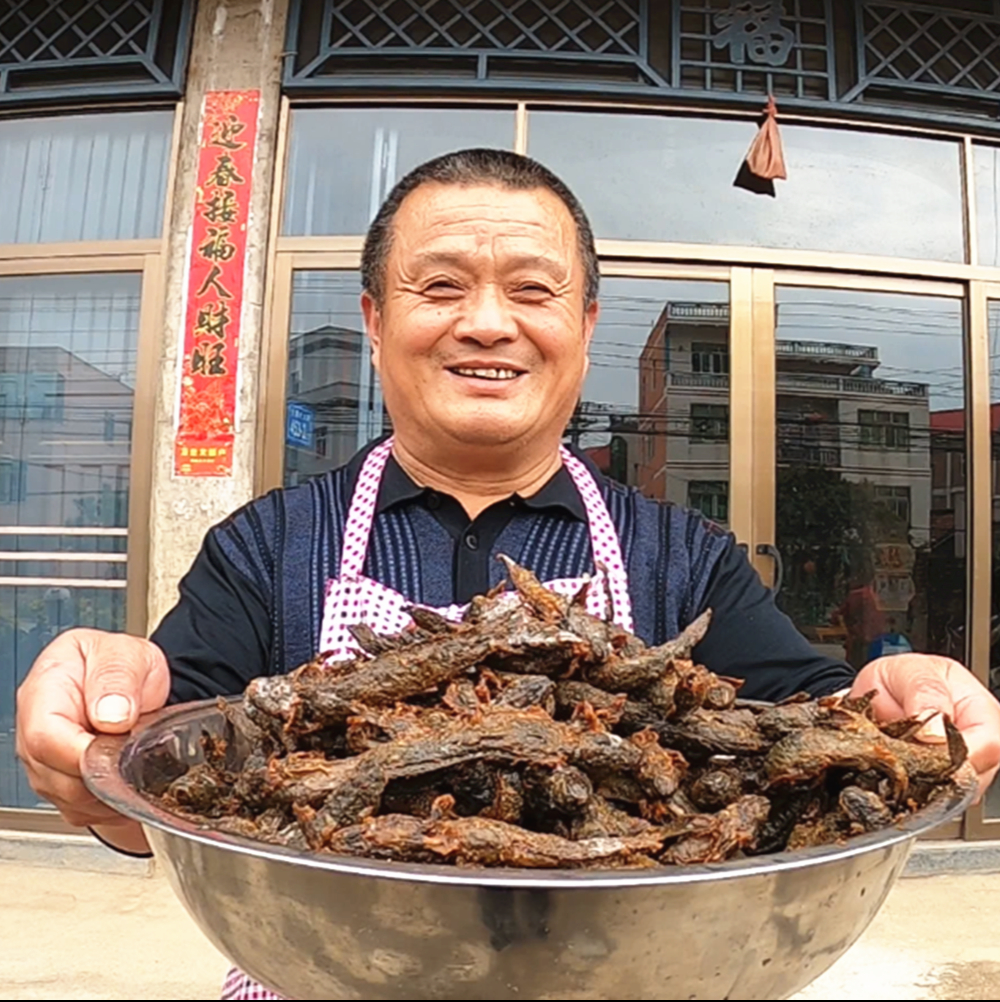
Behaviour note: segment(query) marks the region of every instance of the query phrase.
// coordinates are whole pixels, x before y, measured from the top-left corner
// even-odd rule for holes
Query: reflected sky
[[[778,291],[777,336],[782,339],[836,342],[878,348],[880,364],[873,374],[874,378],[926,384],[929,388],[930,411],[958,409],[964,407],[963,305],[960,300],[923,296],[793,287],[780,287]]]
[[[306,108],[293,110],[283,228],[288,235],[363,234],[393,185],[413,168],[427,160],[454,150],[472,147],[514,148],[515,116],[513,109],[339,108]]]
[[[789,180],[777,183],[777,198],[753,195],[732,185],[757,128],[753,122],[658,116],[564,112],[532,112],[529,118],[529,152],[563,177],[583,203],[600,238],[725,244],[882,255],[950,261],[965,260],[960,150],[957,143],[881,133],[787,125],[781,126]]]

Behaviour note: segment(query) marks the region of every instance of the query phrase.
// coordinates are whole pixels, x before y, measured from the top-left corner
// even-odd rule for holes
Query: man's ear
[[[600,311],[599,303],[595,300],[586,307],[584,315],[583,333],[585,350],[584,375],[586,375],[589,370],[590,359],[589,352]]]
[[[382,320],[380,308],[371,294],[366,289],[361,296],[361,307],[366,333],[370,343],[371,351],[371,363],[378,372],[379,368],[380,353],[382,341]]]
[[[600,308],[599,302],[595,300],[586,307],[584,315],[584,329],[585,345],[588,350],[590,346],[599,316]]]

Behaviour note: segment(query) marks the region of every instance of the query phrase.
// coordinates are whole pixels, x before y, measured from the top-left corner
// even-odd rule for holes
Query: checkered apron
[[[371,451],[362,467],[348,513],[338,577],[328,582],[318,649],[329,653],[329,660],[348,660],[361,653],[348,628],[363,623],[378,633],[391,634],[402,630],[412,623],[406,607],[413,604],[402,595],[362,574],[375,514],[379,487],[392,447],[391,438]],[[562,460],[582,499],[588,519],[595,565],[599,568],[586,595],[587,611],[603,619],[607,608],[607,595],[610,591],[614,621],[628,631],[634,630],[624,562],[617,533],[595,480],[583,464],[566,449],[561,450]],[[221,998],[237,1000],[282,1000],[235,968],[228,973]],[[546,587],[560,594],[573,596],[583,585],[584,579],[578,578],[546,582]],[[459,621],[466,607],[455,605],[434,610],[452,620]]]

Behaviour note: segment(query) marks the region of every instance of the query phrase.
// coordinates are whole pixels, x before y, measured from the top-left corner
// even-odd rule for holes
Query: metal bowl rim
[[[129,735],[99,735],[88,748],[82,762],[82,777],[90,793],[119,813],[147,827],[209,847],[269,861],[342,874],[428,884],[534,890],[620,889],[710,882],[776,874],[855,858],[912,840],[963,813],[972,802],[978,787],[977,775],[967,762],[954,777],[955,788],[936,797],[928,806],[888,829],[852,838],[844,843],[710,864],[654,870],[546,870],[466,868],[439,864],[413,864],[302,852],[207,828],[165,811],[138,791],[124,776],[121,768],[130,756],[182,724],[189,726],[218,708],[218,699],[171,706],[144,716]]]

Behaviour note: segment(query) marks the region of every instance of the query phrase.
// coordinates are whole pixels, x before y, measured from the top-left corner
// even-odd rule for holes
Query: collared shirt
[[[453,570],[455,603],[465,604],[478,594],[484,594],[490,587],[490,558],[496,541],[518,513],[538,512],[569,517],[583,524],[587,524],[587,514],[581,498],[566,468],[562,466],[538,492],[527,498],[515,494],[490,506],[471,521],[459,501],[448,495],[416,484],[394,458],[389,456],[380,486],[376,510],[377,515],[413,503],[424,506],[447,531],[455,542]]]
[[[289,671],[315,655],[327,581],[338,573],[341,540],[353,489],[368,448],[341,468],[295,488],[275,491],[243,508],[208,533],[199,556],[180,586],[180,600],[151,638],[166,654],[172,673],[172,702],[240,693],[252,677]],[[587,457],[577,454],[595,477],[621,542],[637,634],[649,645],[667,642],[706,609],[713,609],[713,624],[694,656],[719,674],[744,679],[743,696],[776,701],[804,690],[820,696],[850,685],[854,673],[845,663],[819,654],[779,609],[732,536],[695,512],[651,499],[602,477]],[[472,521],[454,497],[416,485],[397,463],[389,463],[381,485],[364,572],[416,603],[435,607],[465,602],[504,580],[498,553],[507,553],[545,581],[594,573],[586,513],[569,475],[563,468],[531,498],[514,496],[494,504]]]

